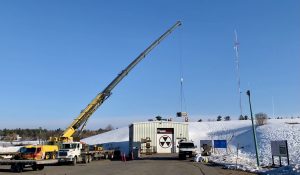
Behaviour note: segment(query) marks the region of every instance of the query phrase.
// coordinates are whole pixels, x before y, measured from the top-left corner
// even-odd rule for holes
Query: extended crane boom
[[[153,49],[165,38],[174,30],[179,26],[181,25],[181,21],[177,21],[175,24],[156,40],[145,50],[132,62],[111,82],[108,86],[91,101],[85,109],[81,111],[79,115],[63,133],[59,139],[59,141],[72,141],[72,137],[73,135],[80,126],[82,126],[81,130],[84,128],[86,123],[89,118],[106,99],[110,96],[113,89],[129,72]]]

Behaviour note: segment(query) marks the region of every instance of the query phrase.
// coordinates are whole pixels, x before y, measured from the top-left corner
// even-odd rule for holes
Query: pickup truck
[[[178,143],[180,144],[178,146],[179,150],[179,159],[186,159],[186,157],[193,157],[197,154],[196,151],[197,145],[196,147],[192,141],[182,141]]]

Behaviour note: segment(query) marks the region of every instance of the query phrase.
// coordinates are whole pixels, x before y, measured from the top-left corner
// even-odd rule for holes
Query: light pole
[[[249,98],[250,114],[251,114],[252,128],[254,139],[255,149],[256,153],[257,165],[259,168],[259,163],[258,150],[257,143],[256,134],[253,118],[252,108],[251,105],[250,90],[247,90],[246,94],[247,94]]]

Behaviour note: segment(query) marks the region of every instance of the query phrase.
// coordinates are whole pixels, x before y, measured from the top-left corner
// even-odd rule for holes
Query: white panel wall
[[[133,124],[129,126],[129,134],[130,141],[129,139],[130,150],[131,152],[132,147],[138,146],[141,141],[142,138],[150,137],[151,141],[151,146],[154,146],[153,147],[156,152],[158,144],[157,129],[158,128],[174,128],[173,145],[173,152],[176,148],[176,142],[175,144],[177,138],[184,138],[189,139],[188,130],[188,123],[182,122],[178,122],[158,121],[152,121],[154,122],[149,122],[133,123]]]

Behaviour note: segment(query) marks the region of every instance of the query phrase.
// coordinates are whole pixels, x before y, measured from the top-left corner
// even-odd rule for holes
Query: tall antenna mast
[[[181,37],[179,37],[179,50],[180,54],[179,52],[180,69],[180,112],[178,112],[176,113],[177,117],[181,117],[184,118],[184,121],[187,122],[189,121],[188,115],[186,111],[185,112],[183,112],[183,103],[185,102],[183,82],[184,81],[183,76],[183,71],[182,54],[182,47],[181,43],[182,45]],[[185,110],[186,110],[186,106],[185,105]]]
[[[181,109],[180,107],[180,112],[182,112],[182,109],[183,105],[182,107],[183,103],[183,78],[181,75],[180,84],[180,105]]]
[[[275,109],[274,105],[275,107],[274,102],[274,96],[272,96],[272,106],[273,118],[275,118],[275,111],[274,113]]]
[[[242,105],[241,98],[241,94],[240,79],[240,70],[239,66],[240,68],[239,63],[239,44],[236,30],[234,30],[235,37],[234,46],[235,53],[236,57],[235,59],[236,67],[237,76],[238,86],[239,99],[240,115],[243,116]]]

